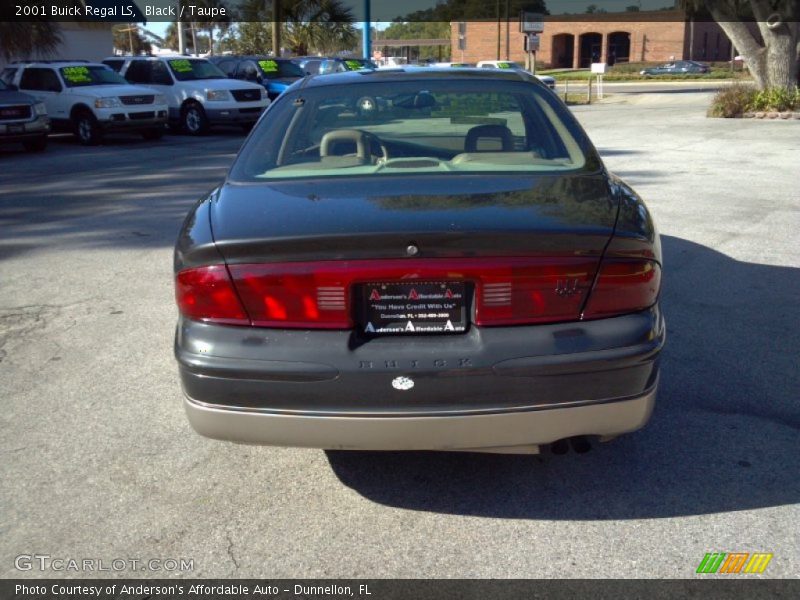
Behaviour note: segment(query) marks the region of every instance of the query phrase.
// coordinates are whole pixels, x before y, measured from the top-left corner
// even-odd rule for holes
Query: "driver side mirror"
[[[18,87],[16,85],[9,83],[7,83],[6,86],[9,91],[18,91]]]

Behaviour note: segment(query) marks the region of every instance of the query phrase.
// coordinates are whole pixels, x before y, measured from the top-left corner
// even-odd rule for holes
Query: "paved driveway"
[[[800,297],[799,210],[797,151],[800,123],[707,120],[704,93],[689,100],[577,107],[576,112],[610,166],[644,194],[660,226],[665,250],[664,304],[669,330],[659,403],[651,424],[643,431],[583,455],[523,457],[459,454],[354,454],[235,445],[199,438],[185,421],[171,348],[175,313],[172,296],[171,245],[188,206],[222,177],[243,137],[226,133],[199,140],[171,136],[156,144],[124,139],[87,150],[62,137],[43,156],[0,152],[0,454],[0,577],[20,576],[13,563],[16,555],[38,553],[66,559],[194,559],[194,576],[343,577],[691,577],[704,554],[711,551],[774,552],[767,576],[797,577],[800,482],[797,453],[800,431],[797,302]],[[32,570],[24,576],[77,575]]]

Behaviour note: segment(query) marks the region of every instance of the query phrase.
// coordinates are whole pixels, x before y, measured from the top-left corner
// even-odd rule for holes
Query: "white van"
[[[147,86],[166,96],[169,107],[170,126],[176,129],[183,129],[191,135],[200,135],[206,133],[211,125],[241,125],[246,131],[256,122],[263,111],[270,103],[266,89],[258,84],[229,78],[216,66],[206,59],[182,56],[151,57],[147,56],[124,57],[120,65],[121,57],[113,57],[102,61],[116,70],[130,82]]]

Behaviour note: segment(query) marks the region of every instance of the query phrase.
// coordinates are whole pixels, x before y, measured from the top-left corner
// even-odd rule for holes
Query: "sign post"
[[[540,13],[521,11],[520,16],[520,31],[526,35],[524,39],[525,43],[525,49],[528,54],[528,63],[531,71],[534,75],[536,71],[536,61],[535,54],[539,47],[540,39],[537,34],[542,33],[544,29],[544,16]]]
[[[603,76],[607,69],[607,63],[591,63],[591,73],[596,75],[598,88],[597,89],[597,97],[602,100],[603,96]]]

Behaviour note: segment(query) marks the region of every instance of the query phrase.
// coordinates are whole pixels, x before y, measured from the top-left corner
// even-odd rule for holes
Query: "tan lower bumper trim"
[[[480,415],[421,417],[341,417],[294,415],[236,411],[210,407],[185,399],[185,406],[191,426],[200,434],[214,439],[278,446],[365,450],[438,450],[481,449],[548,444],[560,439],[581,435],[612,436],[637,430],[646,424],[652,412],[656,394],[655,386],[652,391],[638,398],[580,406]]]

